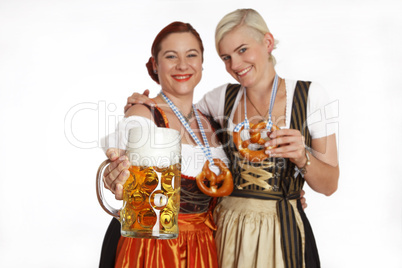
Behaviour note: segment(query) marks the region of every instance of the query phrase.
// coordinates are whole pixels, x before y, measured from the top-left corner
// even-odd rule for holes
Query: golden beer
[[[122,235],[127,237],[148,238],[156,238],[163,239],[176,238],[178,235],[178,225],[177,220],[180,204],[180,162],[166,167],[161,168],[155,167],[143,167],[133,166],[129,167],[130,175],[124,186],[123,193],[123,206],[120,212],[121,224],[122,224],[121,231]]]
[[[123,187],[123,205],[121,209],[114,208],[108,204],[103,194],[102,175],[104,168],[108,166],[111,162],[110,160],[105,160],[98,169],[96,182],[97,197],[100,205],[106,212],[114,217],[118,218],[121,224],[121,235],[127,237],[167,239],[178,238],[178,216],[180,204],[181,160],[181,137],[179,131],[167,128],[151,127],[135,127],[128,130],[128,141],[126,149],[126,154],[131,164],[130,170],[130,175]]]

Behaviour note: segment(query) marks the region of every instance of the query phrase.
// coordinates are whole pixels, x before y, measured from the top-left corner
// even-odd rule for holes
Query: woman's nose
[[[239,66],[240,68],[240,63],[241,61],[239,57],[233,56],[232,55],[230,65],[232,70],[238,70]]]
[[[188,68],[188,63],[186,58],[179,58],[177,63],[176,68],[180,70],[183,70]]]

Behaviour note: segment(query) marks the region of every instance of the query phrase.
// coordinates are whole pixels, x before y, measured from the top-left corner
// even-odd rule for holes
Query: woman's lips
[[[182,75],[172,75],[172,78],[177,81],[180,82],[185,82],[189,80],[192,76],[191,74],[184,74]]]
[[[244,69],[239,72],[236,72],[236,74],[240,77],[241,77],[247,74],[252,68],[252,66],[249,67]]]

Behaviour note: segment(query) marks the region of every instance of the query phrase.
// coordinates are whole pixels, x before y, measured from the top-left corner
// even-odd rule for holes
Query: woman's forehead
[[[236,28],[225,34],[219,43],[219,49],[220,51],[229,49],[229,50],[234,47],[235,48],[243,44],[247,44],[261,40],[261,33],[250,27],[246,26],[241,26]]]
[[[178,33],[172,33],[167,36],[161,43],[161,46],[162,50],[166,49],[170,49],[176,47],[192,47],[198,49],[200,49],[200,45],[197,39],[192,33],[188,32],[182,32]]]

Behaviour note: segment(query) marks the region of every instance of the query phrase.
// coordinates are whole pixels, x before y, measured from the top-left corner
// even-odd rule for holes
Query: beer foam
[[[148,166],[165,167],[174,164],[180,163],[181,159],[181,140],[179,131],[173,129],[156,127],[157,126],[142,126],[129,129],[128,143],[126,149],[131,165],[140,166]]]

